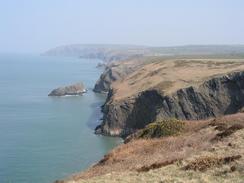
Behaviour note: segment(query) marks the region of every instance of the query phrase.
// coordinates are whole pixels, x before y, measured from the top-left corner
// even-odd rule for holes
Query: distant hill
[[[155,53],[167,54],[176,55],[228,55],[232,56],[236,55],[244,55],[244,45],[187,45],[185,46],[167,47],[161,47],[157,48],[157,47],[152,48],[152,51]]]
[[[57,47],[49,50],[44,53],[44,55],[55,56],[73,56],[83,58],[92,58],[101,59],[108,62],[118,60],[123,60],[132,58],[136,57],[147,56],[167,56],[198,55],[224,55],[228,57],[236,56],[243,57],[244,55],[244,45],[188,45],[184,46],[162,47],[151,47],[147,46],[127,45],[120,45],[98,44],[73,44],[71,45],[66,45]]]
[[[110,62],[110,61],[127,59],[132,57],[146,55],[144,54],[149,54],[149,48],[144,46],[123,45],[118,45],[88,44],[72,44],[74,45],[69,45],[61,46],[51,49],[44,53],[44,55],[55,56],[73,56],[83,58],[91,58],[100,59],[104,61]]]

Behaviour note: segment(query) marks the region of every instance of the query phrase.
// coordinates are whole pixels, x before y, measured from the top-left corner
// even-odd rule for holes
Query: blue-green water
[[[47,183],[68,176],[73,173],[86,168],[102,157],[108,151],[115,146],[120,143],[119,139],[93,135],[93,129],[101,116],[99,107],[105,100],[104,96],[93,93],[91,89],[101,72],[95,67],[98,61],[94,60],[89,60],[69,58],[62,58],[38,56],[14,55],[1,55],[0,58],[0,183]],[[56,87],[74,83],[82,80],[89,90],[86,95],[74,97],[62,97],[56,98],[47,96],[50,91]]]

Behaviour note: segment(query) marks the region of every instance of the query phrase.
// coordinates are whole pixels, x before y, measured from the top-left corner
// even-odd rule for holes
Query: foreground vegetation
[[[166,119],[160,120],[150,123],[144,128],[138,131],[125,139],[125,143],[127,143],[132,140],[137,139],[144,139],[157,138],[169,136],[178,135],[184,130],[185,126],[185,122],[178,120],[174,118],[170,118],[172,119]]]
[[[110,152],[99,162],[84,172],[72,176],[69,180],[60,182],[84,183],[90,182],[94,183],[101,182],[112,182],[110,183],[125,182],[239,182],[243,182],[244,178],[244,113],[236,114],[203,121],[190,121],[182,122],[184,129],[180,124],[180,128],[175,128],[180,130],[165,136],[157,138],[136,138],[130,140],[130,142],[123,144]],[[169,124],[174,124],[177,120],[169,120],[167,125],[159,125],[160,123],[154,124],[151,129],[168,129]],[[149,130],[150,134],[153,131]]]

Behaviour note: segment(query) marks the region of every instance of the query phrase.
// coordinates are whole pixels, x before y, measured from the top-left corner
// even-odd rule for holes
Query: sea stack
[[[63,87],[60,87],[55,89],[50,92],[48,96],[60,96],[75,95],[81,95],[87,92],[87,90],[85,88],[84,84],[81,82],[71,85]]]

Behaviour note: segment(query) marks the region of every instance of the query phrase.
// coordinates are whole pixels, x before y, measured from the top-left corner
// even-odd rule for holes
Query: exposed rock
[[[96,68],[106,68],[106,64],[105,63],[101,63],[101,62],[97,64]]]
[[[50,92],[48,96],[59,96],[74,95],[81,95],[87,91],[84,86],[83,83],[77,83],[69,86],[61,87],[60,87]]]
[[[94,92],[103,93],[109,93],[107,92],[111,89],[111,85],[116,81],[122,80],[123,79],[127,76],[133,72],[141,66],[143,62],[141,60],[141,64],[137,63],[139,59],[138,60],[133,62],[133,65],[132,62],[128,62],[124,61],[123,64],[120,62],[116,63],[112,63],[106,66],[105,70],[104,71],[96,83],[93,90]]]
[[[101,75],[99,79],[96,83],[93,90],[94,92],[103,93],[107,93],[109,90],[112,82],[113,82],[121,78],[119,73],[118,71],[114,71],[114,69],[112,68],[107,67],[106,69],[105,67],[105,70]]]
[[[113,90],[111,90],[107,101],[102,110],[104,114],[103,123],[96,129],[105,135],[120,136],[124,137],[132,133],[137,129],[141,129],[151,122],[157,120],[157,119],[172,118],[191,120],[206,119],[206,118],[219,116],[227,114],[232,114],[238,112],[244,105],[244,72],[241,71],[214,77],[196,86],[190,86],[186,88],[179,89],[172,93],[166,95],[162,92],[156,89],[149,89],[140,93],[137,95],[121,100],[113,100]]]
[[[122,79],[126,76],[127,72],[117,69],[116,66],[114,67],[107,67],[100,77],[98,81],[96,83],[94,87],[94,92],[102,93],[106,93],[108,92],[110,88],[112,83],[118,80]],[[128,72],[130,72],[129,70]]]

